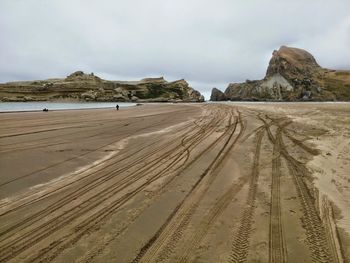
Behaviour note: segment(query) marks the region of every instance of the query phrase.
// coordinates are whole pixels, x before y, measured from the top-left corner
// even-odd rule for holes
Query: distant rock
[[[82,71],[77,71],[62,79],[55,79],[31,81],[11,82],[0,85],[0,101],[22,101],[57,100],[65,99],[89,101],[104,101],[145,102],[149,101],[156,102],[178,101],[185,102],[200,102],[204,101],[204,97],[197,91],[190,87],[188,83],[183,79],[171,82],[166,81],[163,77],[157,78],[146,78],[139,81],[110,81],[101,79],[93,74],[86,74]]]
[[[320,101],[339,100],[350,101],[350,71],[331,70],[320,67],[314,57],[307,51],[297,48],[283,46],[278,50],[274,51],[270,60],[265,77],[261,80],[248,80],[243,83],[230,83],[224,93],[228,100],[266,101]],[[217,91],[213,90],[211,100],[219,100]]]
[[[225,101],[227,99],[225,94],[221,91],[214,87],[212,90],[210,100],[213,101]]]

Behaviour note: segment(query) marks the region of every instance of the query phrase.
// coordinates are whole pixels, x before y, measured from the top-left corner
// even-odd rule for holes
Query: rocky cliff
[[[184,80],[180,80],[172,82],[166,81],[163,77],[159,78],[148,78],[137,81],[110,81],[101,79],[93,74],[86,74],[81,71],[77,71],[62,79],[51,79],[35,81],[30,81],[12,82],[0,84],[0,101],[35,101],[58,100],[63,100],[67,99],[74,100],[92,101],[145,102],[174,102],[178,101],[189,102],[199,102],[204,101],[204,97],[197,91],[190,87],[188,83]]]
[[[275,50],[269,63],[266,74],[264,79],[251,81],[248,80],[244,83],[231,83],[224,92],[225,96],[223,100],[231,100],[282,101],[350,101],[350,71],[332,70],[320,67],[313,56],[308,52],[301,49],[283,46],[277,51]]]

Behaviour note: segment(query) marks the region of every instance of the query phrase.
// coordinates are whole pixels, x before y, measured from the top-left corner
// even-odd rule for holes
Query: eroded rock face
[[[322,69],[318,64],[313,56],[308,52],[304,50],[298,48],[294,48],[283,46],[278,50],[273,51],[272,57],[269,63],[266,74],[266,78],[273,76],[277,73],[285,77],[286,79],[293,80],[296,78],[301,79],[307,78],[311,78],[317,73],[321,71]]]
[[[81,71],[77,71],[62,79],[56,79],[33,81],[12,82],[3,84],[0,84],[0,100],[13,101],[23,101],[26,96],[32,101],[41,100],[49,100],[72,99],[90,101],[131,101],[135,102],[159,101],[165,102],[170,101],[199,102],[204,101],[204,97],[197,91],[190,87],[184,79],[172,82],[166,81],[163,77],[157,78],[146,78],[139,81],[110,81],[101,79],[93,74],[86,74]]]
[[[307,51],[297,48],[282,46],[278,51],[274,51],[268,66],[265,78],[261,80],[247,81],[244,83],[230,83],[224,93],[227,99],[232,100],[255,100],[292,101],[298,101],[313,100],[317,101],[338,100],[350,100],[350,71],[344,71],[330,70],[320,67],[314,57]],[[212,100],[216,100],[215,94]]]
[[[225,101],[227,99],[225,94],[221,91],[216,88],[213,88],[211,94],[210,100],[213,101]]]

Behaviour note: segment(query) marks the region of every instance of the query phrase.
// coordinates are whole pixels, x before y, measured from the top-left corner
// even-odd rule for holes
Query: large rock
[[[214,87],[212,90],[210,100],[213,101],[223,101],[227,99],[225,94],[221,91]]]
[[[322,69],[318,64],[313,56],[308,52],[304,50],[298,48],[294,48],[283,46],[277,51],[276,49],[273,53],[268,66],[266,74],[266,78],[273,76],[277,73],[283,76],[287,79],[292,81],[292,80],[296,79],[312,78],[315,74],[319,73]]]
[[[264,101],[268,100],[279,101],[299,101],[312,100],[316,101],[333,100],[350,100],[350,71],[344,71],[330,70],[320,67],[314,57],[307,51],[297,48],[283,46],[278,50],[274,51],[270,60],[265,77],[261,80],[249,81],[242,83],[230,83],[224,93],[227,99],[232,100],[260,100]]]

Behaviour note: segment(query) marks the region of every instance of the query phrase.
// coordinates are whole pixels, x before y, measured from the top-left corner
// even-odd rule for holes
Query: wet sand
[[[261,262],[346,262],[350,260],[350,158],[350,104],[295,103],[289,104],[181,104],[145,105],[115,111],[111,109],[0,114],[0,199],[0,262]]]

